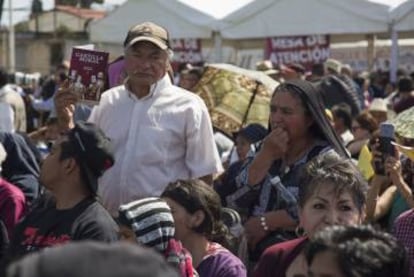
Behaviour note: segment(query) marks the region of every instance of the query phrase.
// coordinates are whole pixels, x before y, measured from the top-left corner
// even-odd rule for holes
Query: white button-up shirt
[[[115,164],[100,178],[98,193],[101,197],[104,205],[113,215],[117,214],[119,205],[138,199],[151,196],[159,196],[168,183],[181,179],[196,178],[222,171],[222,167],[213,136],[212,125],[208,111],[204,102],[201,98],[193,93],[172,85],[167,74],[162,79],[152,86],[149,95],[139,99],[134,95],[123,85],[111,89],[104,93],[98,106],[94,108],[89,119],[100,127],[111,140],[115,156]]]

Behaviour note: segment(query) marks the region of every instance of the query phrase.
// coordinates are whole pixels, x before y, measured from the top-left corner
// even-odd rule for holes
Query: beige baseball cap
[[[131,47],[134,44],[140,41],[146,41],[150,42],[154,44],[163,50],[170,49],[169,39],[169,35],[166,29],[154,23],[150,22],[145,22],[134,26],[129,30],[126,38],[124,42],[124,47],[127,48]]]

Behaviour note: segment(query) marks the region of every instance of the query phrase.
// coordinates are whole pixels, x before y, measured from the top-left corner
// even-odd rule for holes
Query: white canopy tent
[[[389,6],[365,0],[347,0],[343,1],[333,0],[256,0],[230,14],[221,20],[220,31],[222,39],[235,39],[250,38],[254,39],[285,36],[297,36],[306,35],[327,34],[331,35],[331,43],[367,40],[369,45],[367,51],[369,64],[373,65],[374,58],[374,34],[380,34],[388,36],[389,28]]]
[[[414,33],[414,0],[404,2],[390,11],[390,16],[391,38],[392,42],[391,51],[390,78],[392,82],[397,82],[398,57],[398,41],[399,33],[408,33],[411,38]]]
[[[411,0],[407,1],[402,3],[402,4],[391,10],[390,15],[391,22],[393,26],[393,29],[398,32],[407,32],[414,31],[414,0]]]
[[[188,6],[181,2],[174,0],[162,1],[164,0],[128,0],[127,2],[115,10],[106,17],[91,24],[90,35],[91,41],[118,44],[122,43],[125,38],[129,28],[140,22],[151,21],[163,26],[168,29],[171,38],[211,38],[213,30],[211,26],[214,26],[216,20],[212,17]]]
[[[236,39],[249,37],[254,38],[278,36],[306,35],[323,34],[368,34],[388,32],[388,20],[389,8],[388,6],[364,0],[348,0],[344,1],[332,0],[261,0],[259,1],[254,1],[222,19],[221,34],[222,38]]]
[[[201,12],[177,0],[129,0],[105,18],[91,24],[90,37],[92,42],[110,43],[120,45],[123,41],[129,28],[138,22],[153,21],[164,26],[169,30],[171,38],[191,38],[212,39],[214,45],[215,61],[221,63],[223,40],[229,41],[253,39],[257,41],[268,37],[325,34],[330,34],[332,43],[351,41],[365,40],[372,34],[380,35],[384,38],[389,38],[392,24],[391,18],[396,23],[395,30],[406,33],[414,24],[414,0],[408,0],[390,13],[390,6],[366,0],[348,0],[342,1],[332,0],[257,0],[252,2],[219,20]],[[374,42],[372,38],[369,42],[370,48],[369,53],[374,53]],[[391,58],[391,63],[397,62]],[[396,32],[392,36],[396,38]]]
[[[333,0],[260,0],[252,2],[222,19],[220,30],[221,36],[226,39],[257,38],[284,36],[327,34],[331,34],[331,41],[337,42],[366,40],[369,35],[377,35],[383,38],[390,38],[394,41],[391,53],[391,80],[396,82],[396,73],[398,66],[398,35],[403,33],[405,37],[413,37],[414,32],[414,0],[407,0],[391,11],[391,6],[366,0],[347,0],[343,1]],[[374,49],[374,41],[370,40],[368,44],[369,61],[373,61]]]

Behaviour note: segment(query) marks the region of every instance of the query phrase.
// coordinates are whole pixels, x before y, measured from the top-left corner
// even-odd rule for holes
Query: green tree
[[[3,8],[3,4],[4,0],[0,0],[0,21],[2,17]]]
[[[64,5],[77,6],[79,3],[81,8],[90,8],[90,7],[92,3],[97,3],[101,4],[104,3],[104,0],[56,0],[56,5]]]
[[[36,15],[42,13],[43,11],[43,4],[41,0],[33,0],[32,2],[31,9],[31,13],[32,15]]]

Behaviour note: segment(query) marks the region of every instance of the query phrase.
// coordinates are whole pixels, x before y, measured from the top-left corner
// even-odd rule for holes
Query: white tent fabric
[[[398,57],[398,41],[399,33],[408,32],[409,36],[414,32],[414,0],[410,0],[402,3],[390,11],[391,40],[392,40],[391,52],[390,67],[390,79],[393,83],[397,81]]]
[[[410,0],[403,3],[392,10],[391,9],[390,16],[391,22],[393,25],[393,29],[398,32],[407,31],[414,31],[414,0]]]
[[[332,41],[340,41],[339,38],[345,41],[353,41],[366,39],[366,34],[375,34],[385,37],[390,37],[390,31],[399,32],[398,36],[414,29],[414,0],[408,0],[390,12],[390,6],[366,0],[256,0],[239,9],[227,16],[219,20],[195,9],[177,0],[129,0],[105,18],[91,24],[90,31],[90,40],[94,42],[120,45],[125,37],[128,29],[136,23],[146,21],[152,21],[166,27],[169,31],[171,38],[191,38],[214,39],[215,62],[221,62],[223,40],[252,39],[260,39],[268,37],[323,34],[332,34]]]
[[[256,38],[278,36],[302,35],[325,34],[357,34],[382,33],[388,31],[389,6],[364,0],[348,0],[344,1],[332,0],[261,0],[252,2],[222,19],[221,32],[222,37],[230,39],[249,38]]]
[[[127,2],[115,10],[106,17],[91,24],[90,35],[91,41],[118,44],[122,43],[125,38],[129,28],[140,22],[151,21],[167,28],[171,38],[210,38],[212,35],[212,26],[215,26],[216,19],[188,6],[181,2],[174,0],[128,0]]]

